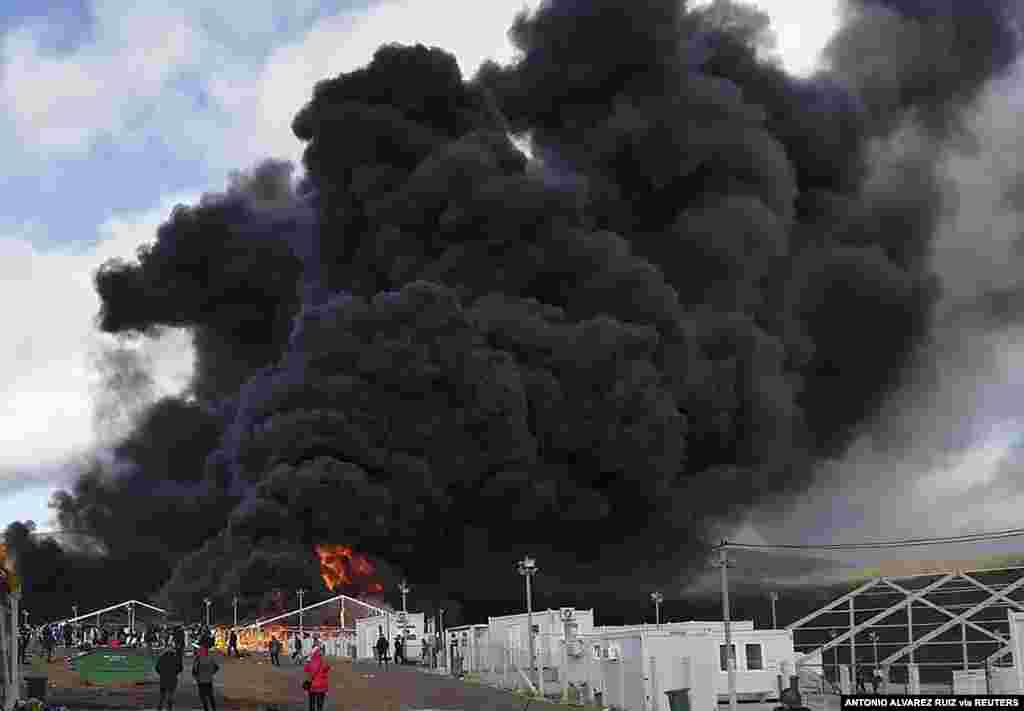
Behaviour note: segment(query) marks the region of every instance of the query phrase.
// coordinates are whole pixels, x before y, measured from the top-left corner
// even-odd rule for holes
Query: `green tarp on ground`
[[[72,664],[73,669],[78,672],[83,680],[92,684],[101,684],[141,682],[152,678],[155,673],[155,657],[145,650],[127,649],[114,649],[102,648],[73,659]]]

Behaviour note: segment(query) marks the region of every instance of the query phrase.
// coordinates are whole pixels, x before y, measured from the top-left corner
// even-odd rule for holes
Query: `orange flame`
[[[349,546],[337,544],[321,544],[314,547],[320,560],[321,575],[327,588],[333,592],[344,586],[348,587],[361,583],[360,578],[365,579],[375,575],[376,569],[370,560],[362,554],[355,552]],[[369,592],[383,592],[383,586],[379,583],[373,582],[365,586]]]

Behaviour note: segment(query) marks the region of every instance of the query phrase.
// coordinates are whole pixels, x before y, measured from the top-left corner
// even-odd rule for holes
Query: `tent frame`
[[[325,600],[298,608],[292,611],[257,621],[247,625],[240,625],[233,629],[259,629],[263,626],[322,606],[341,601],[343,610],[346,601],[359,605],[385,617],[389,638],[390,638],[391,617],[394,613],[386,609],[378,607],[352,597],[343,594],[339,594]],[[300,631],[302,627],[300,615]]]
[[[984,609],[1003,608],[1024,611],[1024,600],[1010,596],[1024,591],[1024,566],[926,573],[917,575],[877,577],[785,627],[795,634],[818,634],[831,628],[835,634],[831,641],[798,646],[810,650],[798,654],[797,665],[805,665],[816,656],[824,666],[826,652],[847,644],[850,651],[848,658],[858,665],[874,663],[863,661],[857,654],[858,635],[864,636],[884,627],[906,629],[905,642],[886,642],[885,647],[900,646],[896,651],[878,656],[878,666],[884,668],[902,659],[914,665],[914,652],[926,645],[950,645],[956,642],[936,642],[936,638],[956,627],[960,627],[964,670],[980,664],[987,668],[1013,652],[1011,640],[1007,635],[982,626],[1006,623],[995,620],[971,619]],[[863,595],[876,593],[902,596],[901,600],[885,608],[861,606],[859,618],[856,602]],[[914,624],[913,613],[915,606],[919,609],[923,606],[948,618],[943,622]],[[996,651],[980,659],[971,660],[968,654],[968,645],[987,645],[998,645]],[[845,623],[814,627],[807,625],[825,615],[837,615],[847,611]],[[993,586],[978,579],[985,574],[1009,575],[1015,578]],[[905,624],[879,625],[882,620],[904,610],[907,615]],[[988,639],[967,641],[968,628],[980,633]],[[979,602],[965,599],[956,593],[987,595]],[[860,642],[869,649],[878,644],[876,635],[871,642]],[[944,595],[944,601],[929,600],[929,596]],[[935,662],[929,665],[950,667],[956,664]],[[865,620],[862,616],[868,612],[878,612]],[[967,586],[949,589],[951,583]],[[918,588],[914,581],[926,583]],[[957,599],[949,600],[951,592]]]
[[[129,619],[129,627],[134,633],[135,627],[135,606],[140,606],[157,612],[165,616],[168,615],[166,611],[153,605],[132,599],[118,604],[73,617],[58,620],[55,624],[73,624],[95,617],[97,621],[97,627],[99,623],[99,616],[104,613],[110,612],[124,607],[128,607]]]

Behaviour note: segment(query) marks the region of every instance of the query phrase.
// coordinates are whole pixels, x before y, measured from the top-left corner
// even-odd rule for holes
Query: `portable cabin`
[[[794,648],[792,631],[770,629],[756,630],[752,621],[739,621],[731,623],[731,630],[737,697],[741,700],[763,701],[778,698],[778,676],[795,674],[797,653]],[[720,699],[728,699],[728,671],[725,647],[724,621],[687,621],[629,627],[597,627],[594,632],[601,632],[642,628],[646,630],[659,629],[674,631],[703,632],[713,636],[717,643],[716,657],[719,672],[715,675],[717,692]]]
[[[524,613],[488,618],[487,644],[488,648],[487,659],[480,661],[493,669],[500,667],[505,649],[512,654],[512,663],[521,668],[529,668],[528,614]],[[561,665],[564,630],[563,610],[549,609],[532,613],[535,636],[535,648],[538,667],[554,668]],[[572,610],[576,634],[587,634],[594,629],[594,610]]]
[[[395,636],[404,635],[406,640],[405,652],[408,660],[418,660],[422,652],[422,644],[425,628],[425,613],[410,613],[396,612],[385,615],[373,615],[356,620],[356,642],[358,659],[372,659],[376,658],[375,645],[382,632],[389,641],[389,654],[393,655]]]
[[[456,648],[462,663],[462,670],[471,673],[480,671],[486,668],[489,650],[488,645],[489,625],[477,624],[448,628],[445,632],[446,641],[445,646],[445,655],[450,656],[453,638],[456,643]]]
[[[569,643],[566,681],[579,691],[583,699],[628,711],[669,711],[669,700],[666,692],[686,689],[689,696],[689,708],[695,711],[717,711],[716,687],[714,681],[716,642],[713,634],[705,631],[672,630],[643,625],[630,627],[609,628],[580,635]]]

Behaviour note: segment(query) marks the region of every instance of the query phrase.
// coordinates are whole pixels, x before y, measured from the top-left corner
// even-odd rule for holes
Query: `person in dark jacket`
[[[70,648],[73,646],[73,631],[71,625],[67,624],[64,628],[64,639],[65,647]]]
[[[300,635],[296,633],[293,641],[294,649],[293,647],[292,661],[301,661],[302,657],[302,639]]]
[[[204,711],[216,711],[216,707],[213,689],[213,678],[220,667],[211,656],[207,647],[200,645],[193,665],[192,674],[195,679]]]
[[[184,629],[180,626],[175,628],[173,635],[173,641],[175,649],[180,657],[184,657],[185,639]]]
[[[273,636],[270,645],[270,652],[271,664],[274,666],[281,666],[280,661],[280,656],[282,645],[280,640],[275,636]]]
[[[381,634],[376,643],[376,650],[378,663],[387,666],[388,660],[388,640]]]
[[[47,657],[47,662],[52,664],[53,658],[53,654],[55,643],[53,628],[48,625],[43,628],[42,635],[42,641]]]
[[[159,702],[157,707],[158,711],[162,711],[166,702],[167,711],[173,711],[174,697],[178,682],[179,675],[183,670],[182,660],[173,649],[167,648],[159,658],[156,664],[156,670],[160,678],[160,695]]]
[[[228,657],[232,656],[232,652],[237,659],[239,657],[238,644],[238,639],[236,631],[232,630],[230,633],[228,643]]]

